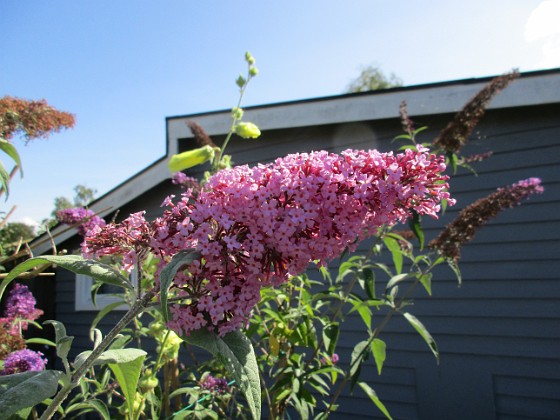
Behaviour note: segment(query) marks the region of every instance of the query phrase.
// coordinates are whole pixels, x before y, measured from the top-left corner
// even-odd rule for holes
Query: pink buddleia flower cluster
[[[145,211],[132,214],[121,222],[117,224],[113,223],[103,226],[98,225],[89,231],[82,244],[82,252],[85,257],[89,258],[96,257],[98,258],[105,255],[119,255],[123,256],[123,268],[130,273],[134,268],[138,260],[138,255],[149,248],[150,238],[153,233],[151,226],[144,217]]]
[[[91,210],[80,207],[72,208],[61,210],[56,213],[56,217],[59,222],[71,225],[79,224],[78,229],[80,235],[85,236],[89,233],[88,232],[97,226],[105,226],[105,221]]]
[[[154,234],[151,244],[154,251],[164,257],[169,257],[184,249],[195,249],[201,256],[174,278],[174,286],[188,296],[187,304],[175,304],[171,309],[173,317],[168,326],[181,335],[205,327],[217,331],[221,336],[241,326],[259,300],[261,287],[285,282],[288,277],[305,271],[310,261],[325,263],[340,255],[346,248],[354,249],[360,240],[375,234],[380,226],[405,221],[413,211],[436,217],[443,199],[453,204],[448,194],[443,157],[436,157],[420,146],[418,150],[409,150],[401,154],[348,150],[339,154],[332,154],[324,151],[289,155],[270,164],[252,167],[240,166],[219,172],[210,178],[196,198],[186,193],[175,205],[169,197],[163,204],[169,207],[163,216],[153,222]]]
[[[4,359],[4,369],[0,371],[0,375],[8,375],[30,371],[43,371],[48,361],[42,357],[44,356],[41,352],[37,352],[27,349],[23,349],[11,353]]]
[[[0,318],[3,322],[11,323],[12,327],[11,329],[12,333],[19,333],[19,329],[26,330],[28,325],[28,323],[24,320],[33,321],[39,318],[44,312],[36,307],[36,300],[26,285],[16,283],[10,292],[7,299],[4,311],[3,318]],[[13,322],[17,320],[21,320],[18,322]]]

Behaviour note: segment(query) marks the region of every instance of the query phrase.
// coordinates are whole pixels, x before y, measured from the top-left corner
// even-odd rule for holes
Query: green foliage
[[[117,358],[117,362],[108,364],[110,368],[113,372],[117,381],[121,388],[128,406],[129,413],[132,413],[133,418],[136,415],[134,403],[136,398],[136,391],[146,353],[143,350],[141,355],[138,349],[122,349],[120,350],[110,350],[107,352],[117,352],[121,353],[134,351],[139,355],[136,357],[126,361],[121,361]],[[123,359],[119,354],[120,358]]]
[[[2,409],[2,416],[6,418],[22,410],[33,406],[52,396],[56,393],[58,386],[58,380],[62,373],[54,370],[47,370],[38,372],[32,371],[3,376],[0,376],[0,406]]]
[[[358,77],[351,82],[346,89],[346,92],[350,93],[363,92],[399,87],[403,85],[402,80],[392,73],[388,76],[384,74],[380,68],[374,65],[370,65],[362,68]]]
[[[216,334],[203,330],[199,330],[186,337],[182,337],[185,341],[207,350],[224,364],[233,376],[243,393],[253,417],[256,420],[260,419],[261,411],[261,391],[258,365],[253,348],[249,340],[240,332],[231,332],[220,338]]]
[[[9,222],[0,229],[0,255],[7,255],[15,251],[17,246],[34,238],[35,234],[34,227],[21,222]]]
[[[83,274],[91,277],[100,282],[120,287],[126,289],[133,289],[132,283],[117,270],[110,266],[95,260],[87,259],[77,255],[67,255],[63,256],[44,256],[32,258],[16,266],[2,282],[0,285],[0,300],[4,291],[8,284],[12,281],[19,275],[38,266],[54,264],[78,274]]]

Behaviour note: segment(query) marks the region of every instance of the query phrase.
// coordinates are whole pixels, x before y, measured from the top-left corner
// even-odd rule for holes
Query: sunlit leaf
[[[389,413],[388,411],[375,392],[367,383],[363,382],[359,382],[358,384],[367,395],[378,408],[386,417],[387,418],[392,420],[392,418]]]
[[[83,274],[92,278],[100,282],[132,290],[133,287],[127,278],[121,275],[119,271],[110,266],[91,259],[86,259],[77,255],[66,255],[62,256],[47,255],[29,259],[15,267],[2,282],[0,286],[0,299],[6,287],[6,286],[19,275],[38,266],[49,264],[55,264],[77,274]]]
[[[385,342],[381,340],[376,338],[372,342],[370,346],[374,357],[379,375],[381,375],[382,368],[386,357],[386,346]]]
[[[391,253],[396,272],[399,274],[402,272],[403,257],[402,252],[398,240],[392,237],[386,236],[382,239]]]
[[[435,341],[424,325],[419,321],[416,317],[409,313],[403,313],[403,315],[407,320],[416,330],[419,333],[429,346],[437,361],[439,364],[439,354],[437,345]]]
[[[115,363],[110,363],[109,366],[113,372],[127,402],[129,413],[134,413],[134,405],[136,390],[144,359],[146,356],[146,352],[145,354],[133,359],[125,362]],[[119,351],[118,349],[113,351]]]

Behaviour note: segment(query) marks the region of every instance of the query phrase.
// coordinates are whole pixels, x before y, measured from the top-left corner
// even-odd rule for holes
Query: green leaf
[[[134,413],[134,404],[137,387],[144,359],[145,359],[146,353],[143,355],[129,361],[109,364],[110,369],[112,370],[119,385],[125,397],[131,417]],[[123,350],[108,350],[117,352]]]
[[[111,418],[107,407],[103,401],[96,399],[92,399],[84,402],[72,405],[72,411],[83,409],[92,409],[99,414],[101,419],[106,420],[111,420]],[[85,414],[83,412],[79,414]]]
[[[214,333],[204,330],[193,331],[188,337],[182,337],[186,342],[200,347],[208,351],[222,362],[229,371],[244,394],[254,419],[256,420],[260,419],[261,411],[261,392],[259,374],[259,370],[255,354],[249,339],[239,331],[231,332],[220,338]]]
[[[373,271],[369,268],[363,268],[361,277],[359,275],[358,281],[360,285],[366,294],[369,299],[376,299],[375,288],[375,276]]]
[[[160,274],[161,302],[162,313],[164,322],[168,322],[168,309],[167,305],[169,288],[178,270],[182,267],[190,264],[196,259],[200,257],[200,253],[190,248],[189,250],[181,251],[174,255],[169,263],[162,270]]]
[[[373,340],[370,346],[374,357],[379,375],[381,375],[382,368],[386,357],[386,346],[385,342],[377,338]]]
[[[6,194],[6,199],[4,200],[7,200],[9,195],[9,175],[5,168],[4,164],[0,160],[0,183],[3,190],[4,190]]]
[[[21,176],[23,176],[23,170],[21,162],[20,157],[17,150],[14,145],[2,138],[0,138],[0,149],[13,159],[16,164],[20,169]]]
[[[97,358],[93,364],[95,366],[106,364],[119,364],[131,362],[139,358],[144,358],[147,354],[144,350],[131,348],[127,348],[123,349],[114,349],[105,351]],[[76,356],[74,363],[75,368],[78,369],[87,359],[92,352],[90,351],[85,351]]]
[[[410,228],[418,239],[419,241],[420,246],[420,250],[423,250],[424,245],[425,241],[424,235],[421,224],[421,217],[417,212],[413,210],[413,217],[409,219],[409,226]]]
[[[401,248],[397,240],[393,237],[385,236],[383,240],[385,244],[391,253],[397,274],[400,274],[402,271],[403,257]]]
[[[424,287],[429,295],[431,296],[432,294],[431,284],[432,282],[432,273],[426,273],[421,275],[419,279],[421,283]]]
[[[68,367],[67,363],[67,357],[71,347],[74,337],[72,336],[67,336],[66,331],[64,324],[58,321],[54,320],[48,320],[43,323],[45,324],[49,324],[53,326],[55,330],[55,335],[56,349],[57,355],[63,362],[66,367]]]
[[[388,411],[375,392],[367,383],[363,382],[359,382],[358,384],[367,395],[378,408],[386,417],[387,418],[392,420],[392,418]]]
[[[51,370],[39,371],[41,372],[31,371],[10,375],[0,376],[0,406],[2,410],[2,416],[6,418],[25,408],[32,407],[40,403],[47,398],[54,396],[58,387],[58,380],[63,372]]]
[[[391,289],[393,287],[397,284],[408,278],[413,277],[413,274],[409,273],[404,273],[406,274],[399,274],[395,276],[392,277],[387,284],[386,289],[387,290]]]
[[[370,306],[367,302],[353,300],[349,303],[351,303],[353,307],[349,312],[350,313],[357,311],[365,324],[369,332],[371,328],[371,321],[372,315],[371,311]]]
[[[335,322],[329,324],[323,328],[323,340],[326,350],[329,355],[333,354],[337,344],[339,336],[339,323]]]
[[[462,275],[460,271],[459,267],[457,263],[451,259],[447,259],[448,264],[450,267],[454,272],[456,276],[458,281],[458,285],[461,286],[462,284]]]
[[[358,381],[361,370],[362,363],[367,359],[368,352],[365,351],[368,345],[368,341],[364,340],[356,344],[352,352],[351,359],[350,373],[351,377],[351,391],[355,385]]]
[[[439,354],[437,345],[435,341],[424,325],[414,316],[411,314],[406,312],[402,314],[407,320],[416,330],[419,333],[429,346],[431,350],[436,358],[436,359],[439,364]]]
[[[41,338],[35,337],[37,338],[30,338],[25,340],[25,343],[28,344],[40,344],[49,346],[56,347],[56,343],[52,342],[52,341],[47,339]]]
[[[32,258],[16,266],[2,282],[0,286],[0,300],[7,285],[19,275],[38,266],[46,264],[55,264],[75,273],[89,276],[100,282],[109,284],[133,290],[133,287],[127,278],[121,275],[119,271],[108,265],[76,255],[65,255],[63,256],[44,256]]]

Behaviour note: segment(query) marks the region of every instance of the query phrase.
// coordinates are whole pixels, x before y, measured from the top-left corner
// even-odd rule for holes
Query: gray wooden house
[[[373,363],[363,374],[396,419],[560,419],[560,69],[547,71],[525,73],[492,101],[465,153],[494,152],[494,157],[476,165],[479,176],[461,170],[451,181],[451,193],[459,202],[443,217],[443,223],[453,219],[462,207],[498,188],[532,176],[541,177],[546,191],[517,208],[505,211],[478,233],[474,241],[463,248],[461,263],[464,284],[460,289],[451,270],[440,270],[433,284],[433,297],[419,293],[412,311],[427,327],[438,343],[442,359],[438,365],[423,341],[405,322],[397,319],[389,324],[383,336],[388,346],[388,356],[382,376],[378,376]],[[256,122],[264,133],[259,140],[233,141],[228,151],[237,164],[263,162],[288,153],[323,149],[337,151],[349,148],[375,148],[385,151],[395,147],[391,140],[401,133],[398,111],[400,102],[406,99],[409,114],[418,126],[429,126],[419,139],[430,141],[465,103],[488,82],[489,78],[456,81],[274,104],[247,108],[245,120]],[[167,155],[96,200],[90,208],[109,218],[118,208],[120,217],[145,209],[149,218],[157,217],[163,199],[174,190],[166,164],[170,155],[196,147],[185,121],[194,119],[218,142],[223,140],[230,126],[229,110],[172,117],[166,119]],[[49,315],[65,323],[69,335],[75,335],[75,352],[91,348],[87,332],[96,311],[88,300],[88,284],[67,271],[58,270],[39,300],[54,302]],[[352,396],[346,395],[340,400],[341,406],[334,418],[370,419],[383,417],[358,388]],[[75,231],[68,231],[56,237],[58,249],[76,250],[81,240]],[[338,350],[342,363],[349,360],[352,348],[342,339]],[[34,247],[35,255],[50,252],[50,243],[43,243]],[[442,222],[426,224],[427,236],[433,236]],[[109,327],[117,315],[106,319],[103,328]],[[361,328],[356,320],[356,335]],[[59,225],[54,232],[65,229]]]

